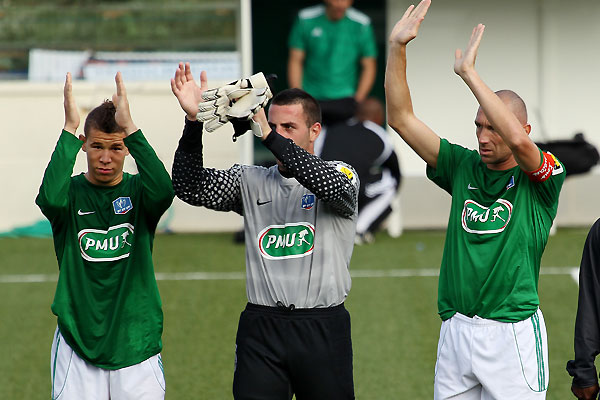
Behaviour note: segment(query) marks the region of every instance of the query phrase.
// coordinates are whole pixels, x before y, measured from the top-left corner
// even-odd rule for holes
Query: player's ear
[[[86,152],[86,145],[87,137],[80,133],[79,138],[83,143],[82,144],[82,151]]]
[[[531,131],[531,126],[530,124],[526,124],[524,127],[526,133],[529,135]]]
[[[313,143],[317,138],[321,132],[322,127],[320,123],[319,122],[315,122],[309,129],[310,133],[310,142]]]

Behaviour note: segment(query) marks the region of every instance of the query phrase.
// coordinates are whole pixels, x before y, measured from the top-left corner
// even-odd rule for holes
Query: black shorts
[[[341,400],[354,399],[350,315],[343,305],[327,308],[289,310],[285,308],[260,306],[249,303],[245,310],[241,313],[236,340],[236,365],[233,384],[233,395],[236,400],[248,399],[257,400],[290,400],[295,393],[297,400]]]

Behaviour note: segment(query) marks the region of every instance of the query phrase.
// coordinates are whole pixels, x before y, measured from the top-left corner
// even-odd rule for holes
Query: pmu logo
[[[314,246],[315,229],[313,225],[308,223],[291,223],[284,225],[272,225],[262,230],[258,236],[258,242],[260,251],[263,257],[270,259],[283,259],[303,257],[312,253]]]
[[[464,204],[462,215],[462,227],[466,232],[480,234],[485,234],[500,233],[505,229],[509,222],[512,214],[513,206],[510,202],[504,199],[499,199],[489,207],[485,207],[472,200],[466,200]]]
[[[113,261],[125,258],[129,256],[133,240],[134,228],[130,223],[126,223],[111,227],[107,231],[94,229],[84,229],[78,233],[79,244],[82,256],[85,260],[93,262]]]

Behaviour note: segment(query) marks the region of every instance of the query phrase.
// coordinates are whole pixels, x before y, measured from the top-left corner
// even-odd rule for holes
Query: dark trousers
[[[269,307],[248,304],[245,310],[241,313],[236,340],[236,366],[233,385],[233,392],[235,400],[290,400],[295,393],[297,400],[343,400],[354,399],[350,315],[343,305],[327,308],[290,310],[285,308]]]

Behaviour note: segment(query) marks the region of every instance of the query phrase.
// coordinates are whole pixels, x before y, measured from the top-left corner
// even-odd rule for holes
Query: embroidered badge
[[[514,177],[514,176],[515,175],[511,176],[510,180],[506,187],[506,190],[508,190],[513,187],[515,186]]]
[[[112,202],[115,214],[125,214],[130,211],[133,207],[130,197],[119,197]]]
[[[301,208],[305,210],[309,210],[312,209],[315,203],[315,195],[313,194],[306,194],[302,196],[301,201]]]

